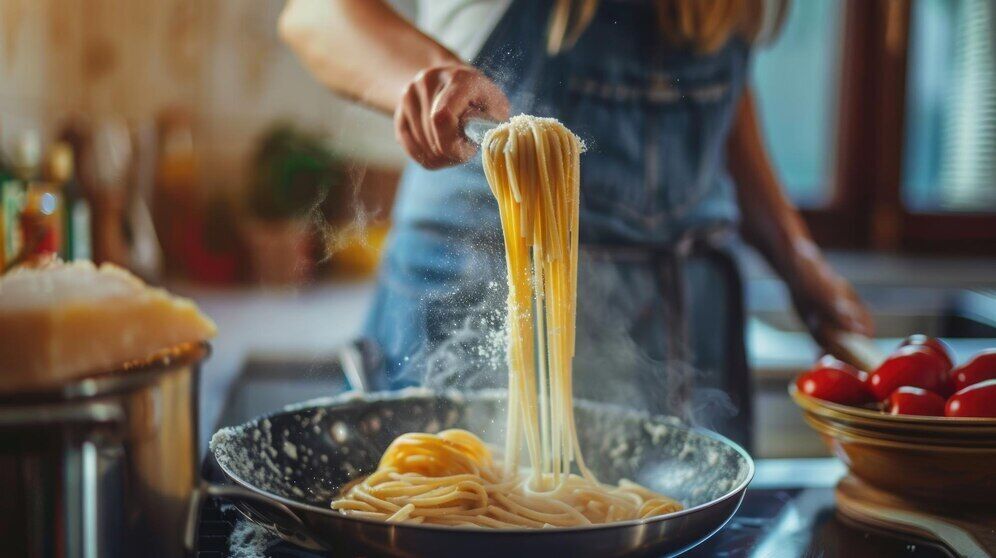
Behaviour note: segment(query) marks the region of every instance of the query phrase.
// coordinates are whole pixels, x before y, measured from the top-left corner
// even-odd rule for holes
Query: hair
[[[758,38],[765,23],[764,0],[654,0],[661,37],[674,47],[689,48],[698,53],[710,53],[720,48],[735,34],[752,43]],[[572,47],[590,23],[598,9],[599,0],[556,0],[550,20],[547,44],[547,53],[556,54]],[[783,7],[775,17],[776,27],[780,24],[786,11]]]

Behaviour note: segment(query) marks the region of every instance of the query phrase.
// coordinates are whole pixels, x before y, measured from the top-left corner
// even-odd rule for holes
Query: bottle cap
[[[29,180],[33,178],[41,161],[41,142],[40,137],[37,131],[31,130],[22,133],[15,147],[13,155],[13,164],[20,177],[24,180]]]
[[[49,150],[46,162],[45,175],[46,180],[61,184],[69,181],[72,177],[74,171],[73,152],[71,145],[65,142],[57,142]]]

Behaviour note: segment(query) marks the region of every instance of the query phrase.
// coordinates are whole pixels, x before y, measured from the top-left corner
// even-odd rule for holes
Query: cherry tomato
[[[867,382],[869,388],[877,400],[884,401],[898,388],[902,386],[917,387],[946,396],[953,391],[946,362],[932,350],[922,346],[904,346],[893,353],[872,373]]]
[[[951,371],[951,375],[955,384],[955,389],[959,391],[971,385],[992,379],[996,379],[996,349],[988,349],[974,355],[971,359],[960,366]]]
[[[796,382],[797,389],[813,397],[832,402],[847,405],[859,405],[872,401],[872,395],[865,382],[866,374],[844,363],[830,357],[823,357],[814,368],[800,375]]]
[[[946,400],[937,394],[920,388],[908,386],[902,386],[895,390],[889,397],[888,408],[890,414],[899,415],[944,416]]]
[[[954,367],[955,363],[953,352],[945,342],[937,338],[931,337],[921,334],[915,334],[906,338],[899,347],[901,348],[907,346],[921,346],[930,349],[945,360],[949,370]]]
[[[868,376],[867,372],[862,371],[849,364],[844,362],[829,354],[821,357],[810,370],[811,371],[826,368],[834,369],[846,372],[858,378],[862,381],[866,381]]]
[[[945,410],[945,416],[952,417],[981,417],[996,418],[996,378],[969,386],[959,391],[948,399]]]

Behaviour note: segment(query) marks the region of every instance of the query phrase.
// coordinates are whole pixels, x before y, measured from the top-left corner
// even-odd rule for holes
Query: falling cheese
[[[173,296],[164,290],[150,287],[124,269],[108,264],[97,267],[90,262],[79,261],[71,263],[54,262],[39,268],[18,269],[0,277],[0,392],[43,389],[95,373],[113,370],[128,362],[149,357],[179,344],[207,340],[215,334],[215,325],[190,300]]]

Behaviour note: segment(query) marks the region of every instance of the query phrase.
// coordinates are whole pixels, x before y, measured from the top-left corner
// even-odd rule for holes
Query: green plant
[[[330,191],[343,183],[343,171],[339,160],[327,145],[327,140],[321,135],[301,129],[290,123],[279,123],[268,129],[261,137],[252,159],[250,189],[250,209],[255,216],[264,220],[284,220],[304,217],[314,208],[322,204],[329,195]]]

